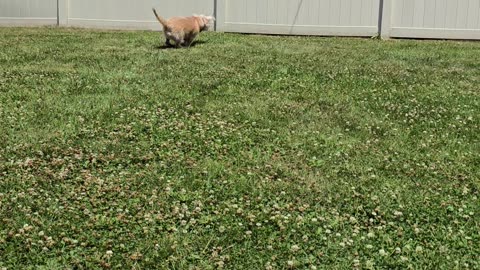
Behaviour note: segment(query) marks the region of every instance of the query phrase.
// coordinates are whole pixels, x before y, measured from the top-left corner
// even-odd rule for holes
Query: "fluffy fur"
[[[167,20],[158,15],[155,9],[153,9],[154,14],[158,21],[162,24],[166,41],[166,46],[172,46],[170,42],[171,41],[175,42],[174,46],[178,48],[182,46],[190,46],[193,41],[197,36],[200,32],[208,30],[209,24],[215,20],[213,16],[197,15],[186,17],[173,17]]]

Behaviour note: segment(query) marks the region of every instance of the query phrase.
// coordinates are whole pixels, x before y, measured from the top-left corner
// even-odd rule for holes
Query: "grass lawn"
[[[191,49],[161,49],[160,33],[43,28],[0,28],[0,269],[95,269],[100,268],[159,269],[357,269],[480,269],[480,43],[445,41],[381,41],[369,39],[287,37],[205,33]]]

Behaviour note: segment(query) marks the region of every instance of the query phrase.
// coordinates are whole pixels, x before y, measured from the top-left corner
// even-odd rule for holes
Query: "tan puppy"
[[[158,21],[163,25],[164,33],[166,40],[166,45],[171,46],[170,42],[172,39],[175,43],[175,47],[190,46],[194,39],[200,32],[208,30],[209,27],[208,24],[216,19],[212,16],[199,15],[195,15],[188,17],[173,17],[167,20],[166,20],[158,15],[155,9],[152,9]]]

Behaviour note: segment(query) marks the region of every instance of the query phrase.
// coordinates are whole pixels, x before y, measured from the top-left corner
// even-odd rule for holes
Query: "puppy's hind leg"
[[[169,31],[164,30],[165,32],[164,31],[165,41],[165,46],[170,47],[174,46],[171,43],[172,39],[174,42],[176,39],[175,35],[173,35],[173,33]]]
[[[185,37],[183,33],[178,33],[174,36],[175,46],[177,48],[181,48],[183,44],[184,46],[185,41]]]

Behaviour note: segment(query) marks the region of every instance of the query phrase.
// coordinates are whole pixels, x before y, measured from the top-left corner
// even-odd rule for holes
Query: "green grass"
[[[93,269],[102,268],[143,269],[211,269],[219,267],[230,269],[369,269],[480,269],[480,141],[480,42],[381,40],[366,39],[286,37],[204,33],[194,48],[161,50],[160,33],[41,28],[0,28],[0,269]]]

